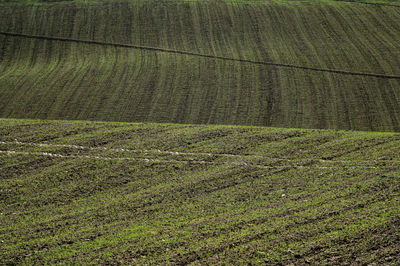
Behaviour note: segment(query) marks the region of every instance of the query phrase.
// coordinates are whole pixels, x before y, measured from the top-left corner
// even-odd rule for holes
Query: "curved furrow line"
[[[13,56],[10,56],[10,58],[14,58],[14,62],[13,66],[8,69],[5,73],[0,75],[0,80],[5,80],[9,82],[14,82],[13,86],[14,88],[9,94],[1,98],[9,102],[13,103],[13,99],[19,95],[24,94],[21,91],[26,83],[28,82],[31,75],[39,70],[31,67],[35,65],[34,54],[36,50],[31,48],[32,43],[31,41],[31,45],[25,45],[25,40],[19,41],[13,40]],[[22,107],[12,103],[12,108],[8,108],[7,112],[10,116],[15,109],[21,108]],[[23,73],[25,74],[21,77],[13,73]],[[28,49],[24,48],[28,47]]]
[[[381,9],[379,13],[369,9],[365,9],[365,13],[368,14],[369,20],[377,27],[371,27],[365,26],[365,32],[367,29],[370,33],[368,36],[367,40],[370,39],[374,42],[374,46],[371,51],[378,53],[381,55],[380,59],[385,59],[385,56],[394,52],[395,54],[400,52],[397,47],[400,45],[400,41],[397,37],[399,28],[399,24],[396,20],[400,19],[400,16],[396,16],[390,12],[385,12]],[[390,65],[394,73],[398,70],[400,66],[400,58],[394,55],[391,59],[395,62]],[[385,60],[381,60],[381,62],[385,63]],[[394,66],[397,69],[393,69]]]
[[[91,100],[87,102],[88,106],[85,110],[91,110],[90,112],[92,116],[88,113],[83,115],[83,117],[87,117],[90,119],[99,119],[96,117],[101,117],[101,114],[109,102],[112,98],[112,94],[118,92],[117,88],[120,83],[122,79],[121,74],[121,69],[118,63],[121,53],[120,48],[116,47],[103,52],[105,59],[106,63],[102,64],[103,72],[108,74],[103,74],[101,79],[97,79],[99,86],[94,87],[92,93],[99,97],[86,97]],[[117,85],[112,83],[117,82]],[[113,90],[109,89],[113,87]],[[81,77],[84,78],[85,76]]]
[[[133,67],[129,64],[124,64],[118,67],[118,78],[111,79],[110,77],[111,82],[114,82],[113,88],[116,88],[111,93],[109,98],[107,100],[104,105],[98,107],[100,112],[104,110],[111,110],[110,112],[111,116],[117,117],[118,115],[122,115],[121,107],[118,103],[118,99],[129,99],[127,95],[130,88],[127,86],[122,85],[125,84],[129,84],[128,80],[131,78],[132,73],[131,68]],[[117,56],[116,61],[121,60],[125,58],[129,58],[129,54],[122,50]],[[121,117],[121,121],[125,121],[122,119]],[[110,87],[112,86],[107,86]]]
[[[152,90],[150,109],[149,107],[147,116],[149,120],[155,121],[164,122],[168,121],[168,118],[172,112],[171,107],[174,106],[171,101],[176,99],[179,95],[173,91],[178,89],[173,86],[174,82],[177,78],[180,72],[178,68],[179,61],[174,58],[171,63],[168,58],[160,58],[159,63],[160,71],[157,73],[158,77],[156,82],[154,88],[148,88]],[[172,89],[170,90],[164,90],[163,87],[164,86]]]
[[[140,91],[143,90],[143,86],[140,86],[135,89],[137,90],[127,88],[126,93],[126,98],[130,100],[123,104],[119,104],[120,108],[120,111],[116,113],[121,117],[121,121],[129,121],[130,116],[130,112],[132,112],[136,115],[138,110],[136,105],[140,100]],[[129,71],[129,75],[127,75],[127,80],[131,80],[136,82],[140,85],[141,78],[145,77],[146,69],[144,66],[146,66],[145,57],[140,53],[136,53],[133,58],[131,67],[134,69]]]
[[[73,67],[72,63],[70,73],[63,73],[61,77],[65,77],[58,79],[62,82],[61,89],[61,94],[58,95],[54,103],[55,107],[51,107],[48,109],[55,109],[54,113],[58,113],[65,112],[67,117],[75,118],[79,117],[84,109],[83,105],[88,103],[85,100],[82,104],[82,99],[87,99],[86,93],[90,93],[92,88],[88,88],[84,90],[81,88],[85,86],[86,78],[96,79],[97,77],[90,74],[94,67],[100,65],[98,58],[92,59],[88,58],[88,56],[84,55],[82,60],[76,60],[77,67]],[[72,53],[77,54],[83,54],[83,51],[79,51],[79,47],[75,47]],[[64,78],[67,76],[69,78]],[[78,105],[78,108],[75,107]]]
[[[205,240],[222,235],[226,235],[233,232],[238,232],[252,226],[259,226],[267,223],[274,219],[283,219],[287,217],[292,217],[296,214],[300,214],[305,211],[319,207],[323,210],[322,204],[333,204],[340,200],[351,199],[354,193],[345,193],[341,196],[337,196],[332,192],[334,196],[322,202],[311,204],[306,207],[303,206],[283,211],[284,212],[277,212],[271,215],[265,216],[253,217],[249,220],[243,220],[225,227],[222,227],[217,231],[210,233],[202,233],[197,239],[198,242],[202,242]],[[316,223],[322,219],[336,215],[340,212],[335,211],[328,213],[320,212],[323,214],[311,219],[305,219],[301,222],[305,224],[311,223],[312,224]],[[227,248],[231,248],[240,245],[239,242],[246,241],[244,244],[257,240],[266,234],[259,235],[258,233],[254,235],[254,240],[251,235],[242,240],[234,241],[233,245],[228,247],[226,245],[222,245]],[[362,205],[353,206],[344,208],[344,211],[351,210],[361,207]],[[293,223],[288,224],[289,228],[300,225],[301,223],[295,220]],[[135,254],[136,255],[144,255],[152,251],[148,249],[145,249],[140,251],[142,254]],[[193,257],[188,254],[195,254],[200,251],[192,251],[185,254],[186,256]],[[222,217],[220,223],[227,223],[226,217]],[[271,233],[278,232],[281,230],[276,227]],[[207,258],[207,255],[202,254],[206,256],[201,256],[201,259]],[[215,255],[215,252],[210,252],[209,255]],[[183,225],[178,229],[184,229]]]
[[[54,77],[58,76],[60,72],[63,68],[66,61],[66,57],[62,55],[65,49],[57,49],[56,47],[52,47],[51,42],[50,42],[45,44],[45,50],[44,48],[46,54],[44,58],[50,59],[48,63],[46,61],[45,65],[48,67],[43,68],[40,63],[37,63],[38,72],[37,77],[33,83],[32,86],[28,86],[27,90],[24,92],[22,94],[25,99],[30,99],[27,102],[27,106],[32,106],[31,108],[35,109],[36,111],[35,115],[39,115],[47,111],[43,109],[47,106],[48,96],[54,93],[53,82],[55,81]],[[44,91],[37,90],[42,86],[48,82],[52,82],[46,86],[46,90]],[[51,47],[46,49],[47,44]]]
[[[73,69],[67,70],[65,69],[66,63],[68,60],[68,47],[62,47],[65,49],[58,49],[53,47],[55,55],[57,58],[56,64],[53,69],[54,69],[47,77],[45,84],[48,89],[43,96],[42,94],[39,100],[38,98],[36,105],[38,106],[37,110],[39,111],[37,113],[39,116],[42,114],[50,115],[48,112],[52,109],[48,105],[49,101],[51,101],[53,95],[58,95],[56,90],[54,89],[59,81],[57,77],[59,77],[61,73],[67,71],[67,73],[71,73]]]
[[[364,19],[360,19],[359,10],[355,9],[346,10],[343,8],[336,11],[336,8],[330,12],[335,20],[337,25],[341,25],[342,32],[345,32],[348,43],[354,48],[354,54],[359,55],[350,60],[355,63],[361,59],[364,61],[359,65],[363,65],[368,69],[379,69],[384,72],[389,72],[393,71],[393,67],[387,65],[385,59],[386,55],[380,50],[388,46],[382,40],[385,31],[381,30],[365,36],[365,32],[374,32],[376,28],[370,26],[371,24],[385,28],[379,21],[374,20],[374,14],[373,10],[364,8],[362,13],[369,12],[368,20]],[[395,109],[392,114],[388,109],[392,104],[390,99],[387,101],[384,97],[387,90],[387,84],[377,84],[376,87],[380,90],[370,90],[365,88],[365,81],[361,81],[353,87],[358,88],[351,91],[353,93],[346,98],[356,98],[367,104],[359,106],[360,110],[359,115],[355,116],[355,112],[351,112],[352,117],[350,118],[353,125],[359,122],[360,115],[373,129],[373,125],[381,123],[386,127],[393,128],[393,122],[387,120],[387,116],[391,118],[397,114]],[[381,83],[375,80],[374,83]],[[352,110],[355,107],[349,106]],[[355,23],[359,27],[354,27]],[[391,57],[397,58],[395,55]],[[380,37],[374,37],[378,35]],[[362,38],[364,36],[367,38]]]
[[[368,59],[368,62],[358,63],[367,67],[384,72],[391,71],[391,68],[387,69],[385,59],[382,55],[382,48],[388,47],[387,43],[392,39],[385,36],[387,27],[381,22],[381,18],[376,19],[374,10],[363,7],[363,12],[368,14],[367,19],[360,19],[359,10],[351,9],[344,12],[346,10],[335,12],[341,17],[337,20],[343,21],[346,29],[352,28],[352,32],[349,35],[352,44],[354,45],[361,56],[357,56],[358,60],[361,58]],[[356,27],[352,26],[355,24],[359,25]],[[375,27],[371,27],[371,25],[375,25]],[[392,53],[396,51],[392,49]],[[364,33],[368,32],[368,34]]]
[[[13,73],[12,69],[17,65],[15,61],[12,59],[15,58],[8,53],[7,53],[9,49],[15,49],[15,46],[9,44],[12,39],[11,39],[4,35],[0,39],[0,80],[3,76],[7,76],[8,73]],[[11,63],[14,61],[14,64]]]
[[[58,85],[61,90],[57,90],[53,91],[53,99],[53,104],[48,108],[54,112],[52,113],[64,112],[67,117],[73,117],[77,118],[79,114],[81,108],[72,110],[71,108],[72,104],[75,100],[74,98],[78,98],[77,93],[81,91],[79,85],[75,86],[71,84],[80,84],[83,77],[87,74],[89,70],[92,64],[85,54],[82,61],[76,55],[80,52],[75,52],[82,47],[72,45],[70,49],[71,49],[71,55],[75,55],[68,58],[69,64],[65,64],[67,71],[63,71],[57,75],[54,79],[54,83],[62,82]],[[65,102],[60,101],[57,99],[63,99]],[[59,77],[68,77],[67,79]]]
[[[276,234],[283,231],[286,231],[291,228],[297,227],[300,225],[298,221],[291,221],[285,224],[284,229],[280,226],[266,229],[268,230],[263,230],[252,235],[247,235],[241,239],[234,240],[229,243],[225,243],[222,245],[216,246],[210,250],[208,249],[197,251],[192,251],[184,254],[184,264],[189,264],[194,262],[223,252],[228,249],[230,249],[250,243],[264,238],[269,234]],[[345,207],[340,210],[340,213],[336,211],[325,213],[320,214],[313,218],[304,219],[303,224],[318,224],[323,222],[323,221],[339,214],[344,214],[351,211],[379,202],[378,200],[373,199],[368,201],[364,204],[359,204]],[[269,219],[265,220],[268,221]]]
[[[100,45],[105,46],[112,46],[136,49],[142,50],[146,50],[159,52],[172,53],[186,55],[216,59],[230,61],[234,61],[246,63],[271,66],[298,69],[321,72],[327,72],[337,74],[356,76],[360,76],[380,78],[389,79],[400,79],[400,75],[393,75],[373,73],[358,72],[346,71],[347,70],[328,69],[288,64],[267,62],[250,60],[244,59],[230,58],[221,56],[202,54],[186,51],[182,51],[162,48],[145,46],[132,45],[128,44],[116,43],[112,43],[88,40],[83,40],[58,37],[43,36],[37,35],[30,35],[17,33],[5,32],[0,32],[0,34],[10,36],[28,38],[59,41],[92,44]],[[216,51],[215,48],[212,50]]]
[[[168,106],[171,106],[172,121],[176,122],[179,121],[184,121],[185,113],[185,107],[188,106],[187,100],[189,95],[189,88],[181,84],[188,84],[188,77],[181,71],[177,71],[173,73],[174,77],[171,81],[171,87],[173,90],[168,96]],[[176,61],[176,70],[181,69],[188,68],[192,68],[193,61],[186,60],[181,57],[177,57],[175,63]],[[190,65],[185,65],[185,63],[188,64]]]

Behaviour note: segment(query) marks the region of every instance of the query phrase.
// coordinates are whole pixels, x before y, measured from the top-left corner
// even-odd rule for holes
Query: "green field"
[[[4,264],[11,263],[33,265],[49,263],[76,264],[188,264],[242,263],[261,264],[333,264],[356,263],[398,264],[400,255],[400,135],[393,133],[366,133],[346,131],[290,129],[234,126],[212,126],[165,124],[27,120],[4,120],[0,121],[0,261]]]
[[[395,1],[382,2],[378,5],[335,1],[172,1],[137,0],[133,1],[65,2],[45,4],[0,3],[0,32],[95,41],[103,44],[37,39],[0,34],[0,117],[141,122],[161,122],[205,124],[229,124],[305,128],[348,129],[374,131],[400,131],[400,9]],[[110,45],[115,43],[159,48],[205,55],[293,66],[260,65],[255,63],[124,47]],[[303,69],[297,67],[336,70],[362,74],[355,75]],[[368,76],[361,73],[382,75],[390,78]]]
[[[394,0],[209,0],[0,0],[0,265],[279,265],[400,265],[400,1]]]

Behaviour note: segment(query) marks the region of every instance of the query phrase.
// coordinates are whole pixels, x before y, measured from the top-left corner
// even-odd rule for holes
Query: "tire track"
[[[42,143],[20,142],[16,140],[15,142],[6,142],[0,141],[0,145],[15,145],[41,147],[58,147],[71,148],[81,150],[97,150],[117,152],[151,153],[171,155],[202,156],[219,157],[244,159],[248,157],[258,158],[276,162],[301,163],[302,165],[291,164],[287,165],[270,166],[243,160],[237,161],[225,161],[217,163],[217,162],[193,159],[185,160],[172,160],[142,158],[124,157],[111,157],[107,156],[59,154],[48,152],[28,152],[8,150],[0,150],[0,153],[6,154],[31,155],[37,155],[64,158],[81,158],[105,160],[126,160],[150,163],[196,163],[212,165],[220,165],[228,162],[234,165],[279,171],[284,170],[307,168],[311,167],[321,169],[351,169],[356,168],[371,169],[375,169],[379,167],[387,167],[390,165],[368,165],[372,163],[383,163],[388,162],[393,163],[397,163],[397,161],[389,160],[361,160],[357,161],[324,159],[319,158],[301,159],[277,158],[258,155],[217,154],[213,153],[178,152],[172,151],[150,150],[143,149],[143,150],[119,148],[93,147],[63,144],[48,144]],[[350,165],[332,166],[331,164],[339,163],[352,164]],[[327,166],[322,166],[314,165],[317,163],[327,163]]]
[[[0,150],[0,154],[15,155],[39,156],[45,156],[59,158],[82,158],[87,159],[110,160],[126,160],[139,162],[150,163],[188,163],[211,164],[217,164],[211,162],[191,160],[171,160],[149,159],[145,158],[143,159],[139,158],[125,157],[105,157],[101,156],[81,155],[68,155],[46,152],[25,152],[9,150]]]
[[[388,142],[380,142],[362,147],[358,147],[354,149],[329,156],[324,157],[320,158],[296,159],[282,158],[266,156],[254,154],[244,154],[218,153],[196,152],[165,151],[157,149],[134,149],[118,148],[96,147],[91,147],[78,145],[64,144],[39,143],[29,142],[21,142],[16,140],[13,142],[0,141],[0,145],[23,145],[39,147],[60,147],[77,149],[84,150],[100,150],[116,152],[150,153],[156,153],[170,155],[202,156],[218,157],[243,158],[250,157],[262,159],[275,160],[279,161],[302,162],[306,161],[309,162],[330,162],[334,163],[343,162],[362,162],[366,163],[377,162],[387,162],[385,161],[393,162],[393,160],[389,160],[381,159],[377,160],[373,159],[365,160],[334,160],[335,158],[340,157],[347,154],[364,149],[369,148],[383,144]],[[397,141],[396,139],[391,141]]]
[[[173,164],[178,163],[190,163],[210,165],[221,165],[227,162],[218,163],[206,161],[198,160],[165,160],[145,158],[121,157],[109,157],[89,155],[67,155],[55,153],[47,152],[28,152],[9,150],[0,150],[0,154],[13,155],[38,156],[43,156],[57,158],[89,159],[106,160],[104,161],[117,160],[123,160],[146,163],[169,163]],[[279,166],[281,167],[271,166],[266,166],[244,162],[232,162],[233,165],[256,168],[263,169],[274,170],[278,170],[273,173],[277,173],[287,171],[294,168],[303,168],[312,167],[320,169],[337,169],[344,168],[348,169],[353,168],[363,168],[374,169],[377,167],[371,166],[349,166],[335,167],[321,166],[311,165],[315,162],[310,162],[303,165]],[[227,186],[218,189],[223,189],[227,188],[231,186],[231,184]],[[242,183],[235,183],[232,185],[237,185]],[[207,192],[213,192],[212,190]]]
[[[325,213],[320,214],[310,218],[306,217],[304,219],[297,221],[292,221],[286,224],[282,227],[267,228],[267,230],[262,230],[257,232],[253,235],[250,234],[236,240],[211,248],[203,248],[199,250],[194,250],[182,255],[183,261],[179,262],[183,265],[187,265],[222,253],[227,250],[235,248],[251,243],[251,242],[261,240],[269,234],[278,234],[288,230],[292,228],[302,226],[302,225],[317,224],[323,223],[323,221],[332,217],[359,209],[365,208],[365,206],[371,205],[380,201],[375,199],[371,199],[365,201],[365,202],[350,206],[345,206],[340,211],[332,211]],[[261,224],[266,221],[270,220],[270,216],[266,219],[262,219]],[[179,261],[180,257],[175,256],[174,259]],[[237,228],[240,230],[242,228]]]
[[[0,31],[1,35],[26,38],[33,39],[48,40],[80,43],[119,47],[158,52],[170,53],[215,59],[229,61],[254,64],[297,69],[312,71],[323,72],[346,75],[371,77],[389,79],[400,79],[400,75],[393,75],[373,73],[359,72],[355,72],[342,70],[322,68],[311,67],[288,64],[268,62],[234,58],[196,53],[193,52],[154,47],[133,45],[129,44],[117,43],[104,42],[91,40],[84,40],[60,37],[56,37],[37,35],[31,35],[18,33],[6,32]]]

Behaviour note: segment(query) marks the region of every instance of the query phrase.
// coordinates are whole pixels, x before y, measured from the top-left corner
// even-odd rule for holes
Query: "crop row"
[[[357,258],[360,263],[396,263],[399,253],[398,237],[400,182],[399,134],[222,126],[55,121],[31,120],[0,120],[0,240],[0,260],[7,263],[41,264],[46,263],[90,263],[153,264],[176,263],[212,264],[223,261],[229,263],[329,263],[335,264],[349,262]],[[249,163],[266,164],[267,168],[252,167]],[[198,163],[199,159],[206,160],[208,164]],[[50,156],[53,152],[64,156]]]
[[[380,131],[398,131],[400,124],[400,80],[388,80],[374,77],[348,76],[332,73],[315,72],[304,69],[285,69],[269,66],[196,57],[189,55],[168,54],[151,51],[138,51],[127,48],[43,40],[25,39],[9,36],[0,36],[0,115],[4,117],[130,121],[263,125],[268,126],[349,129]],[[25,34],[147,46],[250,61],[271,62],[322,69],[339,69],[344,71],[375,73],[385,75],[400,75],[399,9],[394,7],[379,7],[346,3],[285,2],[251,3],[217,2],[136,1],[132,2],[107,2],[87,4],[67,3],[36,5],[1,4],[0,30]]]

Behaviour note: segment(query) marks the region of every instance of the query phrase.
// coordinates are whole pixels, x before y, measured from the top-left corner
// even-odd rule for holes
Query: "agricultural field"
[[[88,264],[117,265],[208,265],[219,264],[280,265],[299,264],[326,265],[359,264],[400,265],[400,1],[380,0],[223,0],[219,1],[181,0],[0,0],[0,265]]]
[[[398,265],[400,256],[400,134],[328,130],[286,129],[261,127],[69,121],[21,120],[1,119],[0,124],[0,258],[1,263],[32,264],[60,263],[65,264],[193,264],[235,263],[268,264],[335,264],[354,263],[359,264]]]
[[[332,129],[347,129],[369,131],[400,131],[400,11],[399,1],[363,1],[368,3],[345,1],[284,1],[182,1],[135,0],[131,1],[74,1],[43,3],[39,1],[0,3],[0,118],[25,118],[179,123],[200,124],[223,124]]]

